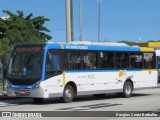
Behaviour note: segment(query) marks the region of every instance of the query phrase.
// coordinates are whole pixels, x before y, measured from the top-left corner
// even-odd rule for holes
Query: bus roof
[[[61,49],[76,50],[99,50],[106,51],[104,50],[111,51],[129,51],[133,52],[131,51],[135,52],[133,51],[138,52],[154,52],[154,48],[142,47],[134,46],[130,46],[123,43],[113,43],[109,42],[111,43],[107,42],[103,43],[87,42],[80,42],[64,43],[53,43],[49,42],[51,43],[46,43],[46,48],[49,49]]]
[[[19,46],[23,47],[24,46],[44,46],[46,50],[47,49],[60,49],[77,50],[97,50],[106,51],[104,50],[111,51],[123,51],[144,52],[154,52],[154,48],[143,47],[135,46],[130,46],[124,43],[120,43],[108,42],[99,43],[95,42],[90,42],[85,41],[81,42],[75,42],[67,43],[61,42],[63,43],[56,42],[58,43],[54,42],[40,43],[36,43],[20,44],[16,45],[15,47]]]

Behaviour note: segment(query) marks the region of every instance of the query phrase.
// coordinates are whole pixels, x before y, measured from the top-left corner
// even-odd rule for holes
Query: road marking
[[[102,103],[101,104],[97,104],[82,106],[80,106],[67,108],[56,109],[59,110],[64,110],[75,111],[88,110],[89,110],[93,109],[91,110],[95,109],[108,107],[117,106],[122,104],[116,104],[106,103]]]
[[[0,107],[3,107],[14,106],[18,104],[13,104],[2,102],[0,102]]]

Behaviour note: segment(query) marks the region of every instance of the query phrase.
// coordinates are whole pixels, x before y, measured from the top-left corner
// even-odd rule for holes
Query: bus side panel
[[[55,76],[44,81],[43,80],[44,86],[44,94],[45,98],[52,97],[62,97],[63,95],[63,91],[66,84],[71,81],[75,83],[77,87],[77,89],[78,95],[93,94],[116,92],[122,92],[123,90],[123,86],[125,82],[127,79],[131,79],[133,83],[134,89],[150,87],[156,87],[157,85],[157,71],[155,70],[142,71],[138,70],[140,71],[123,71],[123,73],[121,77],[120,71],[100,71],[86,72],[88,71],[82,72],[77,72],[79,71],[71,72],[66,72],[66,73],[61,75]]]
[[[63,83],[64,85],[63,76],[62,74],[60,75],[58,75],[45,80],[44,82],[43,80],[44,88],[44,94],[45,98],[58,97],[62,97],[63,93],[64,86]]]
[[[119,82],[118,83],[118,72],[112,72],[114,71],[106,72],[96,72],[92,71],[94,72],[83,72],[67,73],[66,78],[68,82],[68,80],[71,81],[75,81],[75,82],[77,86],[78,94],[83,93],[81,94],[86,94],[89,93],[87,94],[97,93],[95,92],[100,93],[107,93],[108,90],[114,90],[112,91],[118,90],[122,91],[123,85],[123,81]],[[115,77],[116,75],[117,77]]]
[[[151,87],[157,87],[157,71],[156,70],[150,71],[149,70],[145,71],[142,70],[142,71],[136,73],[133,78],[134,83],[134,87],[136,90],[136,88]]]

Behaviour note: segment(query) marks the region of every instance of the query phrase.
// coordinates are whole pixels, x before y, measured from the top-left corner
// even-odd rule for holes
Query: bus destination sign
[[[21,47],[17,46],[19,47],[15,47],[14,51],[17,52],[42,52],[43,48],[42,46],[33,46],[27,47],[29,46],[25,47],[19,46]]]

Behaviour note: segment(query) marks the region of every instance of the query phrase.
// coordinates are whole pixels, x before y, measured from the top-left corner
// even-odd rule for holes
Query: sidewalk
[[[17,97],[9,97],[8,98],[5,88],[3,92],[3,86],[0,86],[0,101],[4,100],[17,99]]]
[[[3,86],[0,86],[0,95],[5,92],[6,92],[5,89],[5,87],[3,92]]]
[[[6,90],[5,92],[5,87],[3,92],[3,86],[0,86],[0,100],[2,100],[8,98],[7,95]]]

